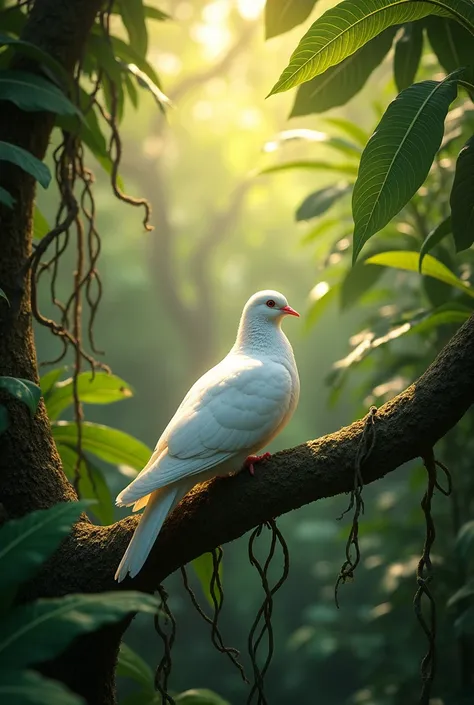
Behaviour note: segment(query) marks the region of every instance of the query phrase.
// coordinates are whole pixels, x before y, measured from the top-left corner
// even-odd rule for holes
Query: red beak
[[[283,312],[289,315],[294,315],[292,316],[300,317],[300,315],[298,312],[288,305],[281,308],[279,309]]]

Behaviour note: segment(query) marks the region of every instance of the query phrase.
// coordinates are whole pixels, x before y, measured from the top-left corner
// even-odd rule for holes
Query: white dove
[[[117,496],[117,506],[133,506],[134,511],[147,507],[114,576],[121,582],[129,572],[132,578],[141,570],[168,514],[192,487],[212,477],[230,474],[246,467],[254,474],[253,464],[260,459],[270,457],[269,453],[259,456],[253,454],[269,443],[289,421],[297,405],[299,397],[299,378],[292,348],[281,328],[282,319],[287,315],[299,316],[280,292],[268,290],[255,293],[245,304],[234,345],[226,357],[206,373],[192,386],[161,436],[148,463],[135,479]]]

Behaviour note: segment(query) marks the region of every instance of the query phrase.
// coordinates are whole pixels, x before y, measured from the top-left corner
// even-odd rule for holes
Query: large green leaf
[[[41,397],[41,389],[35,384],[29,380],[5,376],[0,378],[0,388],[5,389],[8,393],[16,398],[27,406],[32,417],[35,415],[38,404]]]
[[[0,625],[0,662],[3,668],[20,668],[39,661],[44,662],[60,654],[73,639],[83,634],[94,631],[107,624],[114,623],[133,612],[156,613],[158,609],[158,599],[151,595],[131,591],[125,592],[106,592],[99,594],[74,594],[55,599],[41,599],[17,608],[6,617]]]
[[[4,594],[8,591],[29,579],[36,572],[38,568],[55,550],[64,537],[70,532],[72,524],[78,519],[88,503],[82,502],[69,502],[58,504],[48,509],[35,511],[21,518],[9,521],[0,528],[0,593]]]
[[[340,290],[340,302],[341,310],[347,310],[357,304],[360,299],[378,280],[383,273],[383,269],[379,267],[365,267],[363,262],[359,262],[349,269],[342,282]]]
[[[404,25],[402,33],[395,45],[394,66],[394,73],[395,81],[398,91],[404,90],[414,82],[416,74],[421,58],[423,46],[423,25],[419,22],[412,22]]]
[[[192,689],[181,693],[175,697],[175,701],[176,705],[230,705],[230,703],[214,692],[207,689]]]
[[[456,96],[457,90],[456,81],[446,79],[440,82],[430,80],[413,85],[401,92],[390,105],[362,154],[358,176],[353,193],[354,238],[353,257],[354,262],[363,246],[372,235],[384,227],[406,204],[425,180],[443,136],[445,118],[450,104]]]
[[[68,366],[63,366],[51,369],[50,371],[40,377],[40,387],[46,404],[48,395],[51,393],[56,383],[63,374],[68,370]]]
[[[192,561],[192,565],[200,584],[202,590],[211,607],[214,607],[214,602],[211,593],[210,585],[213,573],[213,558],[211,553],[205,553]],[[222,583],[222,561],[219,566],[219,575]],[[218,600],[217,590],[215,588],[215,594]]]
[[[454,17],[474,34],[474,4],[469,0],[397,0],[344,0],[335,7],[328,10],[315,22],[304,36],[290,58],[290,62],[271,91],[270,95],[287,90],[313,78],[345,59],[389,26],[396,25],[421,19],[431,14]]]
[[[135,77],[139,85],[149,91],[152,95],[161,111],[165,113],[165,109],[171,105],[171,101],[158,86],[158,85],[151,80],[147,74],[132,63],[124,63],[125,69]]]
[[[130,44],[135,47],[143,58],[147,55],[148,37],[145,18],[145,10],[143,0],[120,0],[119,4],[121,9],[121,16],[129,37]]]
[[[45,678],[34,671],[20,670],[0,670],[0,701],[5,705],[85,705],[83,698],[69,690],[60,682]]]
[[[442,263],[433,256],[426,254],[423,260],[421,273],[434,278],[460,290],[474,298],[474,289],[469,286],[462,281],[450,270]],[[418,272],[419,258],[418,253],[410,251],[390,251],[374,255],[365,260],[365,264],[373,264],[401,269],[407,271]]]
[[[156,87],[161,88],[159,77],[151,64],[147,61],[131,46],[119,38],[115,36],[111,38],[114,51],[116,56],[117,56],[126,64],[135,64],[153,83]]]
[[[396,27],[390,27],[340,63],[327,69],[324,73],[317,76],[299,86],[294,104],[289,117],[301,116],[313,113],[320,113],[332,108],[345,104],[362,89],[372,72],[379,66],[390,49],[396,32]]]
[[[452,232],[451,216],[448,216],[437,226],[429,233],[423,242],[420,249],[419,264],[419,270],[421,273],[422,263],[425,255]]]
[[[134,651],[126,644],[121,642],[117,663],[116,675],[130,678],[141,685],[152,693],[154,693],[154,675],[151,669],[145,661]]]
[[[36,205],[34,209],[33,224],[33,237],[36,239],[42,239],[51,229],[46,219]]]
[[[328,172],[332,171],[353,176],[357,175],[358,170],[356,164],[346,163],[326,162],[314,160],[301,160],[297,161],[278,163],[262,169],[259,174],[266,174],[297,169],[304,169]]]
[[[0,100],[9,100],[25,111],[46,111],[63,115],[73,115],[79,112],[73,104],[55,84],[37,75],[20,71],[2,70],[0,74]]]
[[[454,179],[450,198],[452,230],[457,252],[469,248],[474,241],[474,135],[467,142],[460,152],[456,164]]]
[[[296,212],[296,221],[308,220],[321,215],[327,211],[332,205],[344,196],[351,190],[352,186],[345,183],[341,183],[323,188],[307,196],[298,208]]]
[[[13,197],[7,190],[2,187],[0,187],[0,204],[2,204],[6,206],[11,209],[13,209],[16,201]],[[1,95],[1,88],[0,90],[0,97]]]
[[[114,521],[114,502],[109,488],[101,470],[91,463],[88,458],[77,463],[78,458],[77,451],[66,445],[58,444],[57,447],[63,466],[64,471],[69,480],[74,483],[76,479],[76,466],[79,472],[78,491],[81,499],[94,501],[89,510],[104,525],[111,525]]]
[[[114,428],[85,421],[82,425],[82,446],[84,451],[90,452],[105,461],[114,464],[125,464],[137,470],[141,470],[146,464],[151,455],[151,450],[143,443],[129,434]],[[53,437],[57,443],[63,444],[75,449],[77,445],[77,428],[75,423],[60,421],[53,424]]]
[[[42,162],[26,150],[13,144],[2,141],[0,141],[0,161],[8,161],[18,166],[35,178],[45,190],[49,186],[51,179],[51,174],[49,168]]]
[[[306,20],[309,16],[317,0],[266,0],[265,7],[265,38],[268,39],[288,31]]]
[[[13,50],[26,56],[49,68],[55,74],[60,78],[66,86],[69,82],[69,77],[63,66],[49,54],[37,46],[29,42],[6,34],[0,31],[0,46],[9,46]],[[3,25],[3,17],[2,20],[2,29],[6,29]]]
[[[125,381],[114,375],[103,372],[96,372],[93,377],[90,372],[83,372],[78,376],[77,385],[78,398],[84,403],[99,404],[106,404],[116,402],[131,397],[133,393],[132,389]],[[74,383],[72,377],[61,382],[57,382],[53,388],[49,390],[47,399],[45,399],[48,415],[51,420],[56,420],[66,408],[74,403]]]
[[[431,16],[423,20],[427,30],[427,36],[431,46],[437,57],[439,62],[448,74],[449,73],[460,67],[471,65],[474,61],[474,36],[466,29],[457,22],[441,17]]]

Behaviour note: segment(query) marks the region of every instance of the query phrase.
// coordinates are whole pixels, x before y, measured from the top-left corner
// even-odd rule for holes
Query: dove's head
[[[277,291],[271,290],[264,290],[256,293],[250,298],[245,306],[243,313],[244,317],[256,320],[280,322],[284,316],[290,315],[299,317],[299,314],[290,306],[285,296]]]

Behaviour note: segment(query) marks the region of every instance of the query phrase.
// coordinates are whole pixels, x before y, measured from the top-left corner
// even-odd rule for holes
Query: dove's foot
[[[248,468],[249,471],[252,476],[255,474],[254,463],[271,458],[271,452],[267,452],[262,455],[252,455],[248,456],[244,463],[244,468]]]

